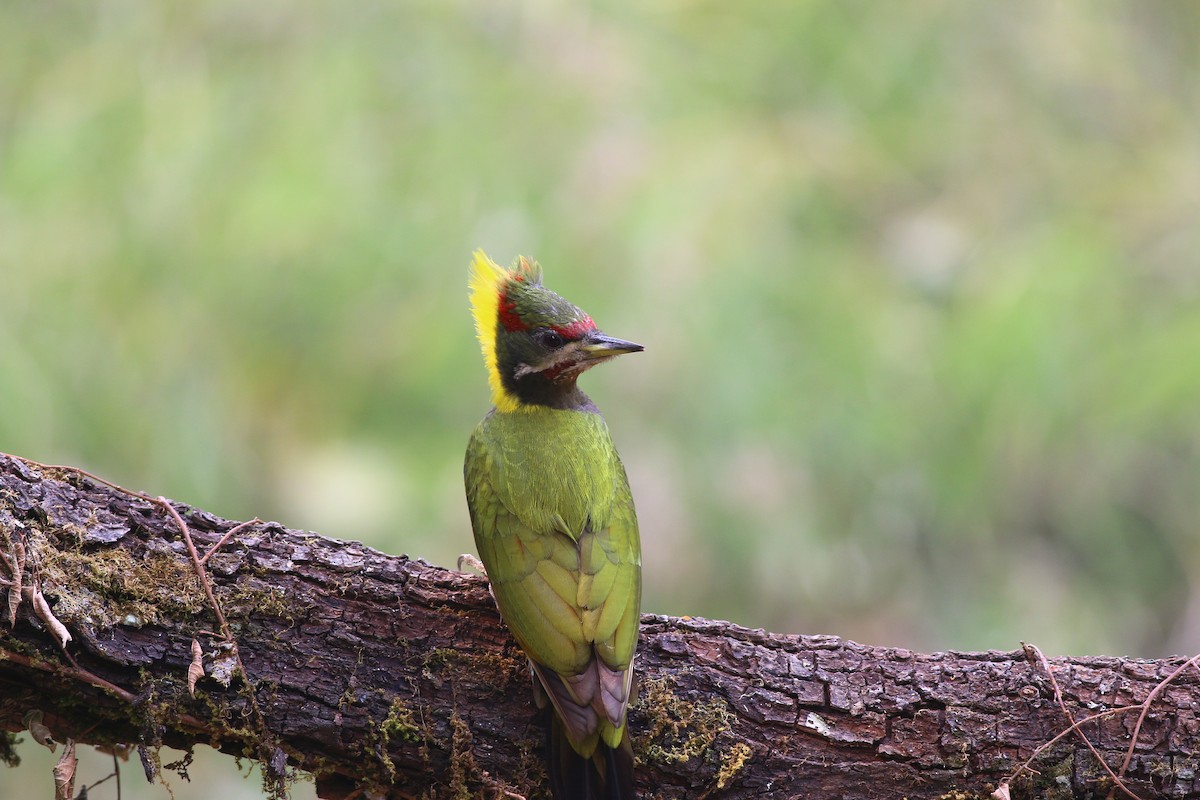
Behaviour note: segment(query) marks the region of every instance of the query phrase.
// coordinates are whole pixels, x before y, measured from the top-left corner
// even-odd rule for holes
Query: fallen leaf
[[[204,675],[202,647],[194,637],[191,642],[191,661],[188,668],[187,675],[187,679],[189,694],[194,696],[195,685],[200,678]]]
[[[41,710],[34,709],[27,712],[24,716],[22,722],[29,731],[34,740],[39,744],[48,748],[51,752],[55,752],[56,745],[51,732],[43,722],[43,714]]]
[[[75,742],[71,739],[67,739],[64,752],[53,769],[53,773],[55,785],[55,800],[72,800],[77,763],[77,759],[75,751]]]
[[[10,569],[12,582],[8,593],[7,604],[8,616],[10,627],[15,627],[16,615],[21,602],[23,575],[26,555],[24,545],[19,537],[12,539],[12,557],[5,556],[5,560]]]

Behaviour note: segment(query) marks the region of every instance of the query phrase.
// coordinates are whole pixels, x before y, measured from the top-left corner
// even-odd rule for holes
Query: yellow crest
[[[493,262],[482,250],[475,250],[469,280],[470,300],[478,338],[485,361],[493,403],[500,412],[517,411],[524,407],[517,398],[504,389],[497,362],[496,339],[499,322],[501,300],[504,296],[507,284],[516,278],[537,283],[541,281],[540,266],[521,256],[510,272]]]

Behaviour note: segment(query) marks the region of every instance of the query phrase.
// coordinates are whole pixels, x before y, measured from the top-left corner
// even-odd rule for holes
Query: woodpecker
[[[522,256],[506,270],[477,250],[471,267],[470,290],[472,311],[487,370],[493,407],[474,430],[467,449],[463,476],[475,543],[502,617],[532,666],[536,699],[547,715],[547,766],[554,800],[633,800],[633,755],[626,722],[638,636],[641,587],[640,541],[634,503],[624,467],[596,405],[577,387],[577,378],[590,367],[644,347],[603,334],[586,313],[543,285],[540,265]]]

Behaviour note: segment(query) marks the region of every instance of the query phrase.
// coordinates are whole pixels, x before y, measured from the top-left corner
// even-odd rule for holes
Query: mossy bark
[[[161,505],[79,476],[0,455],[0,556],[24,547],[23,584],[37,586],[72,637],[65,652],[31,602],[18,605],[14,627],[0,614],[0,730],[19,731],[27,712],[36,708],[54,736],[88,744],[139,744],[152,771],[156,746],[204,743],[263,762],[276,792],[284,792],[291,768],[315,772],[322,795],[342,798],[359,789],[390,797],[545,797],[540,742],[524,659],[504,630],[482,579],[267,522],[245,527],[207,561],[208,575],[234,636],[245,676],[234,669],[228,687],[214,678],[232,659],[175,523]],[[638,658],[641,692],[630,716],[643,798],[833,797],[923,798],[987,796],[1037,748],[1068,727],[1043,666],[1024,651],[920,654],[893,648],[873,648],[826,636],[784,636],[713,621],[646,615]],[[1195,775],[1200,739],[1198,675],[1189,668],[1158,696],[1143,726],[1126,782],[1143,798],[1200,797]],[[1069,657],[1049,663],[1075,718],[1141,701],[1182,662]],[[1074,733],[1046,748],[1012,789],[1012,797],[1103,797],[1112,780]],[[1123,759],[1138,712],[1131,710],[1081,727],[1101,756],[1116,770]],[[235,525],[201,510],[175,504],[202,553]],[[201,643],[206,674],[189,696],[187,680],[193,638]],[[5,561],[0,579],[12,579]]]

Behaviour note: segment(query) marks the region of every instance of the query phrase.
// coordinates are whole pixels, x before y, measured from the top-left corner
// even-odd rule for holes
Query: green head
[[[499,411],[508,412],[540,406],[567,408],[587,401],[575,386],[578,376],[588,369],[618,355],[642,350],[643,346],[604,335],[585,312],[556,293],[543,286],[540,266],[521,256],[510,270],[502,269],[479,250],[473,265],[471,283],[473,312],[488,371],[494,403]]]

